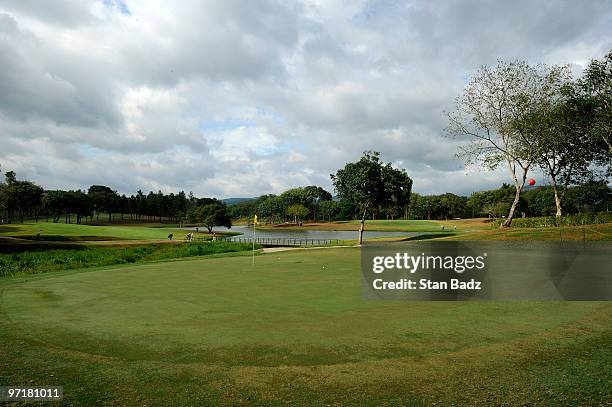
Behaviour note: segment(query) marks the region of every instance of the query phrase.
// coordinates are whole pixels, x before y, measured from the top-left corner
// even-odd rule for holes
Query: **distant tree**
[[[3,214],[7,209],[7,204],[8,200],[6,184],[3,182],[1,178],[0,179],[0,221],[4,221],[3,216],[2,218]]]
[[[440,196],[440,207],[442,211],[442,217],[445,219],[451,219],[459,217],[462,217],[466,210],[467,198],[450,193],[446,193]]]
[[[99,217],[100,212],[107,212],[108,216],[108,222],[110,223],[112,220],[112,213],[116,195],[116,192],[107,186],[99,185],[92,185],[88,190],[88,194],[91,200],[93,207],[96,212],[97,221]]]
[[[567,195],[568,206],[570,206],[573,211],[578,213],[585,212],[608,211],[612,205],[612,191],[605,181],[597,181],[593,180],[586,182],[582,185],[575,187],[569,189]]]
[[[212,229],[216,226],[223,226],[229,229],[232,225],[231,219],[228,214],[227,207],[223,202],[215,200],[212,202],[199,205],[191,209],[188,214],[189,221],[195,223],[200,224],[207,228],[208,232],[212,234]]]
[[[329,221],[333,220],[339,214],[340,210],[340,205],[338,202],[331,200],[325,200],[320,205],[320,211],[321,215]]]
[[[561,68],[533,67],[522,61],[512,62],[500,62],[493,68],[484,66],[479,69],[456,101],[456,110],[449,114],[449,133],[456,137],[465,137],[471,140],[471,144],[460,149],[459,155],[465,158],[468,164],[479,163],[490,169],[494,169],[504,164],[508,167],[515,189],[515,195],[507,217],[500,227],[510,227],[516,212],[528,173],[540,155],[540,145],[531,131],[536,127],[535,123],[526,119],[545,101],[553,99],[559,94],[565,69]]]
[[[7,185],[11,185],[12,183],[16,182],[16,173],[13,171],[9,171],[5,173],[5,181]]]
[[[297,204],[292,204],[288,206],[286,210],[286,214],[292,217],[293,217],[294,223],[297,223],[299,219],[301,219],[305,217],[310,213],[309,209],[305,206],[299,203],[295,203]]]
[[[320,209],[320,205],[324,202],[332,200],[332,195],[327,191],[321,187],[312,185],[313,186],[307,186],[303,188],[304,195],[305,199],[304,205],[308,208],[313,220],[317,221]]]
[[[337,219],[343,220],[347,220],[358,219],[360,215],[358,208],[354,204],[354,203],[346,199],[340,199],[338,202],[338,210]]]
[[[512,205],[515,197],[515,188],[511,185],[507,184],[503,184],[499,189],[475,192],[467,199],[466,206],[466,211],[477,217],[483,214],[491,215],[494,212],[497,218],[506,215]],[[517,205],[516,210],[518,213],[527,212],[527,203],[522,195]],[[501,208],[504,208],[505,213],[498,213]],[[495,212],[490,210],[495,207]]]
[[[65,191],[57,190],[44,192],[43,201],[43,206],[49,216],[51,216],[53,223],[57,223],[62,215],[68,210],[68,204]]]
[[[42,204],[42,197],[44,192],[43,188],[28,181],[20,181],[14,180],[7,186],[8,190],[8,204],[9,222],[10,222],[12,213],[16,211],[21,223],[23,223],[26,215],[33,215],[38,221],[38,212]]]
[[[76,223],[79,224],[82,222],[82,218],[85,217],[92,216],[93,208],[93,204],[91,199],[89,195],[79,190],[77,191],[70,191],[65,194],[67,202],[68,207],[70,212],[76,214]]]
[[[268,218],[268,220],[272,223],[280,221],[283,214],[284,214],[285,206],[282,198],[278,196],[274,195],[266,195],[259,198],[252,209],[247,215],[250,219],[253,215],[257,214],[262,217]]]

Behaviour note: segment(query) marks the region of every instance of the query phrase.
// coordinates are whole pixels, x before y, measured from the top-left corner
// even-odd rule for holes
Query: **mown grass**
[[[252,250],[252,244],[218,241],[200,243],[196,242],[175,244],[155,244],[143,246],[117,247],[84,247],[80,249],[69,249],[30,251],[26,251],[9,254],[0,254],[0,277],[27,274],[36,274],[71,269],[86,268],[104,266],[189,257]]]
[[[96,237],[95,241],[102,239],[100,238],[134,240],[161,240],[166,239],[169,234],[173,233],[175,239],[183,239],[191,231],[178,229],[173,227],[149,226],[99,226],[55,223],[39,222],[37,223],[31,222],[22,224],[2,225],[0,228],[0,237],[4,236],[21,237],[29,238],[36,237],[43,240],[47,236],[59,236],[65,239],[72,237],[78,237],[84,240],[89,237]],[[201,230],[200,236],[209,236]],[[232,234],[230,229],[226,234]]]
[[[422,232],[433,231],[437,231],[441,230],[443,222],[422,220],[367,220],[365,230],[374,231]],[[323,230],[345,231],[348,230],[355,231],[359,229],[360,221],[355,220],[349,221],[340,221],[312,223],[304,223],[303,226],[297,226],[293,224],[272,224],[262,225],[261,228],[268,229]]]
[[[4,384],[63,385],[67,405],[146,405],[150,406],[201,405],[486,405],[604,405],[612,399],[612,302],[443,302],[365,301],[362,296],[359,249],[298,250],[257,256],[254,267],[249,257],[210,258],[107,268],[85,273],[78,270],[0,280],[0,348],[5,349],[0,360],[0,382]]]

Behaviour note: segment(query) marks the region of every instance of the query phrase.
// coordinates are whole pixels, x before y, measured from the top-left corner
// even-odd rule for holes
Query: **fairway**
[[[25,383],[30,382],[64,385],[67,402],[85,405],[92,403],[165,405],[202,403],[231,404],[278,404],[281,400],[324,405],[335,402],[354,403],[365,400],[375,404],[426,404],[455,401],[560,404],[588,404],[610,398],[612,304],[608,302],[386,302],[362,300],[358,248],[282,252],[258,256],[254,267],[249,257],[213,258],[63,272],[0,281],[0,346],[8,350],[0,361],[3,382]]]
[[[6,225],[0,226],[0,236],[12,236],[16,237],[27,236],[32,236],[39,233],[43,237],[54,236],[52,237],[71,238],[84,237],[78,240],[87,240],[86,237],[121,239],[140,239],[144,240],[153,239],[166,239],[169,233],[179,233],[182,239],[188,232],[173,228],[165,227],[129,226],[100,226],[69,224],[60,223],[34,222],[29,223]]]

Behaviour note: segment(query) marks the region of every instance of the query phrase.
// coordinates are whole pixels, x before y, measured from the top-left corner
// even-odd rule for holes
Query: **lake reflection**
[[[328,239],[349,240],[358,238],[358,231],[342,231],[298,229],[256,229],[256,237],[259,238],[314,239]],[[419,234],[418,232],[369,231],[368,231],[364,231],[364,238],[389,237],[402,237],[415,236]],[[229,231],[241,233],[240,237],[253,237],[253,229],[245,226],[233,226]],[[228,229],[222,227],[212,229],[219,232],[227,231]]]

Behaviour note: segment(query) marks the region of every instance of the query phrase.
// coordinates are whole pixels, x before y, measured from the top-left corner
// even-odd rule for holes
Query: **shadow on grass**
[[[408,237],[400,240],[401,241],[411,241],[424,240],[428,240],[447,237],[455,236],[457,234],[453,233],[429,233],[427,234],[422,234],[415,236]]]

